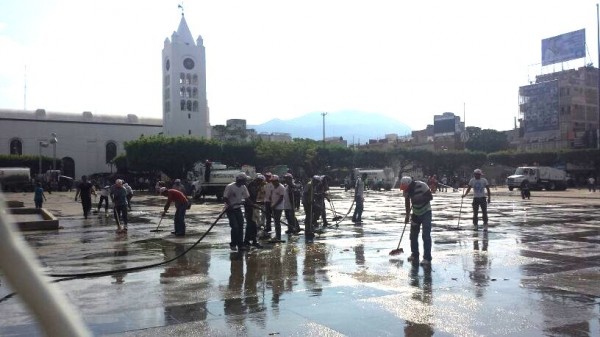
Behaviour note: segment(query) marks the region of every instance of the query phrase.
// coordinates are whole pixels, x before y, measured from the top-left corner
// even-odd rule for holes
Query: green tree
[[[467,127],[467,131],[469,138],[465,145],[468,150],[474,151],[478,151],[486,153],[490,153],[509,149],[509,143],[506,134],[492,129],[481,129],[477,127]]]

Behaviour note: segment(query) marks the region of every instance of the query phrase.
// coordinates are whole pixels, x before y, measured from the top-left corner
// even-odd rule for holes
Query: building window
[[[191,135],[191,130],[188,130],[188,135]]]
[[[191,119],[191,114],[188,113],[188,119]]]
[[[192,93],[192,98],[197,98],[198,94],[198,89],[195,87],[194,86]]]
[[[185,80],[185,75],[184,73],[180,73],[180,77],[179,82],[180,84],[184,84]]]
[[[187,87],[186,90],[186,98],[191,98],[192,96],[192,94],[191,87]]]
[[[198,83],[198,76],[195,74],[194,73],[192,80],[192,84],[197,85]]]
[[[181,111],[185,111],[186,103],[186,101],[185,100],[181,100],[180,103],[180,109]]]
[[[12,139],[10,143],[10,148],[9,150],[11,155],[22,155],[22,144],[21,140],[17,139]]]
[[[106,163],[111,163],[113,159],[117,156],[117,146],[115,142],[109,141],[106,145]]]
[[[195,101],[193,103],[193,111],[197,112],[198,110],[198,103],[199,102]]]
[[[192,103],[189,99],[187,102],[187,109],[188,111],[192,111]]]
[[[185,93],[186,92],[185,87],[180,87],[180,91],[179,93],[180,97],[184,97]]]
[[[188,86],[191,82],[191,76],[188,72],[188,74],[186,74],[186,83]]]

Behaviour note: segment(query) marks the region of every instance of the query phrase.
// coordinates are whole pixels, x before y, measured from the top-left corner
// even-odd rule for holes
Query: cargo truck
[[[24,167],[6,167],[4,168],[0,168],[0,184],[3,191],[21,192],[22,191],[33,191],[33,186],[31,178],[30,168]]]
[[[530,189],[535,190],[545,189],[549,191],[556,190],[565,190],[567,187],[567,176],[565,171],[551,167],[545,166],[525,166],[523,167],[518,167],[515,171],[515,173],[507,178],[507,185],[509,190],[511,191],[515,188],[519,188],[526,183],[528,183]]]

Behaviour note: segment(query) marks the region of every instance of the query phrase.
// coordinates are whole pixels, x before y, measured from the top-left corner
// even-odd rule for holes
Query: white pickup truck
[[[253,179],[256,175],[255,168],[252,166],[245,165],[241,168],[229,168],[225,165],[214,161],[210,173],[209,181],[206,183],[204,176],[204,164],[199,164],[195,165],[194,170],[195,179],[192,183],[192,196],[197,199],[209,195],[214,195],[219,201],[222,199],[224,190],[227,185],[235,181],[236,176],[240,173],[244,173]]]
[[[566,171],[546,166],[526,166],[524,167],[518,167],[515,171],[515,173],[507,178],[507,185],[509,190],[511,191],[515,188],[521,188],[526,183],[528,184],[530,189],[563,190],[567,189],[567,182]]]

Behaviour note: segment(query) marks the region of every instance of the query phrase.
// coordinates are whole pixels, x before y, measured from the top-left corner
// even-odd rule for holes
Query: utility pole
[[[323,118],[323,144],[325,144],[325,116],[329,113],[325,112],[322,112],[321,114]]]
[[[597,66],[598,72],[598,107],[598,123],[597,127],[598,127],[596,134],[597,142],[597,149],[600,149],[600,19],[599,4],[596,4],[597,10],[597,31],[598,53],[598,62]]]

